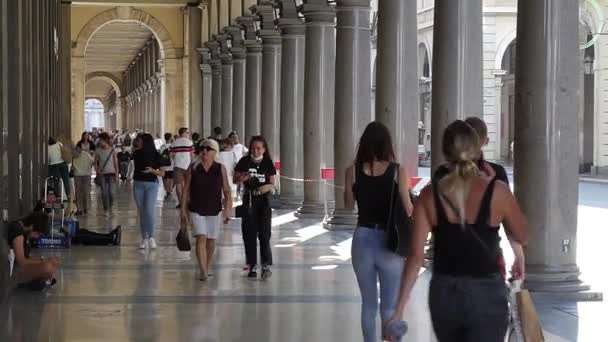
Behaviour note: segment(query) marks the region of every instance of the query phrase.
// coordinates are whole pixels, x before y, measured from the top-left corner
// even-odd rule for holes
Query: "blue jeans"
[[[353,266],[362,297],[362,307],[361,322],[364,340],[366,342],[374,342],[380,340],[376,333],[376,320],[378,309],[378,280],[380,284],[380,314],[383,322],[391,318],[394,313],[397,303],[404,263],[404,258],[389,251],[386,246],[385,235],[383,231],[358,226],[353,236],[351,253]]]
[[[62,195],[59,191],[59,179],[63,180],[64,190],[67,197],[71,197],[70,186],[70,181],[68,165],[66,162],[61,163],[53,165],[49,165],[49,176],[57,179],[53,185],[57,195],[59,197]]]
[[[159,185],[158,182],[134,181],[133,190],[134,195],[139,214],[141,235],[143,240],[144,239],[154,238],[155,212],[155,206],[158,194]]]
[[[104,210],[107,211],[111,210],[113,206],[114,194],[115,178],[115,174],[103,174],[101,180],[101,188],[102,202]]]

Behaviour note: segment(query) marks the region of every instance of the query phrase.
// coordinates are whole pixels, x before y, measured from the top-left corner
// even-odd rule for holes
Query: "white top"
[[[242,144],[237,144],[235,145],[234,145],[232,150],[235,154],[237,159],[237,163],[248,151],[248,149]]]
[[[236,165],[240,159],[237,159],[237,156],[234,150],[230,151],[222,151],[217,154],[217,161],[222,164],[223,164],[227,172],[228,182],[231,188],[233,194],[233,198],[236,194],[236,186],[233,182],[233,176]]]
[[[161,151],[160,150],[163,145],[163,141],[165,140],[159,138],[154,140],[155,147],[157,151]]]
[[[49,165],[55,165],[63,163],[64,161],[61,156],[61,148],[63,145],[59,142],[56,143],[56,144],[48,146],[48,159]]]
[[[185,170],[187,170],[190,165],[192,161],[191,155],[194,151],[194,147],[192,141],[186,138],[181,137],[176,139],[171,146],[171,151],[174,155],[173,160],[173,166]]]

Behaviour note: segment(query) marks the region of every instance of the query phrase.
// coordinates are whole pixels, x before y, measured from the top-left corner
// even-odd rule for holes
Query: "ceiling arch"
[[[136,22],[148,28],[156,38],[160,46],[161,54],[162,58],[177,58],[177,51],[168,31],[160,21],[148,13],[139,9],[126,6],[121,6],[106,11],[99,14],[90,20],[82,29],[79,33],[73,52],[73,57],[85,57],[87,46],[96,32],[106,25],[113,22]]]
[[[112,90],[114,90],[119,98],[123,95],[123,91],[121,88],[121,81],[116,78],[115,76],[110,73],[104,72],[94,72],[88,74],[85,79],[85,96],[88,97],[104,98],[109,95]]]

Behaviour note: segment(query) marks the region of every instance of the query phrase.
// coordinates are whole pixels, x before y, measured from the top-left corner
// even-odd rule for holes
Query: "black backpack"
[[[165,148],[167,149],[164,149],[160,156],[160,165],[165,167],[167,166],[171,166],[171,160],[170,155],[169,148]]]

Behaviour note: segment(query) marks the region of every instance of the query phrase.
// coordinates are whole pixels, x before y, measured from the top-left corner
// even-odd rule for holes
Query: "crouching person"
[[[49,286],[53,286],[55,282],[54,276],[59,264],[59,260],[55,257],[30,257],[30,241],[37,239],[43,235],[48,235],[50,230],[49,217],[47,213],[39,211],[35,211],[26,217],[8,223],[6,231],[7,241],[11,249],[14,256],[14,266],[12,274],[19,287],[26,288],[33,290],[43,290]]]

